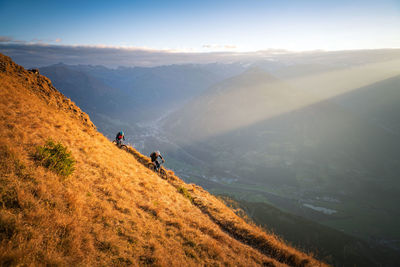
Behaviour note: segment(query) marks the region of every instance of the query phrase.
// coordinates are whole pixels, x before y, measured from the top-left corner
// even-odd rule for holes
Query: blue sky
[[[131,1],[15,1],[0,1],[0,41],[5,41],[67,45],[81,45],[123,47],[142,47],[148,49],[159,49],[202,52],[213,51],[254,51],[274,48],[298,51],[319,49],[332,50],[387,48],[400,48],[400,1],[386,0],[366,1],[331,1],[325,0],[283,1],[253,0],[229,1],[218,0],[186,1],[163,0]]]

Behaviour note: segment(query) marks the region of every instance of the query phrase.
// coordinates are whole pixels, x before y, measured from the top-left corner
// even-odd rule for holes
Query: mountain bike
[[[147,166],[149,169],[154,171],[159,174],[159,176],[163,179],[167,179],[168,176],[166,170],[161,165],[165,162],[160,162],[157,160],[158,164],[159,163],[160,166],[157,170],[156,168],[156,164],[155,162],[151,162],[147,164]]]
[[[122,144],[122,142],[118,144],[116,140],[113,140],[112,143],[116,145],[118,147],[123,150],[128,151],[128,146],[124,144]]]

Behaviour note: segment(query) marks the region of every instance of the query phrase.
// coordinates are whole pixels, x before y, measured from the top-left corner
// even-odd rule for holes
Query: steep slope
[[[218,200],[198,186],[186,184],[170,172],[168,180],[164,180],[143,166],[148,159],[130,147],[128,152],[120,150],[95,129],[88,116],[54,88],[46,77],[29,72],[14,63],[7,57],[0,54],[0,241],[0,265],[108,265],[157,265],[161,266],[226,265],[252,266],[256,265],[279,266],[283,265],[302,266],[319,266],[324,265],[311,257],[288,246],[274,236],[265,233],[255,226],[247,224]],[[65,179],[38,165],[32,159],[36,146],[44,144],[49,137],[67,146],[76,161],[75,172]]]

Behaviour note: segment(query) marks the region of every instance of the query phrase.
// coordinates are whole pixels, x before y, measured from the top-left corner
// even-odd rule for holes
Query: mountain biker
[[[116,138],[116,142],[118,146],[121,146],[122,142],[122,140],[125,140],[124,133],[125,132],[121,131],[117,133]]]
[[[155,170],[158,171],[161,165],[159,161],[156,159],[160,158],[162,161],[163,164],[165,161],[163,157],[161,156],[160,151],[155,151],[150,154],[151,162],[156,165],[154,166],[156,167]]]

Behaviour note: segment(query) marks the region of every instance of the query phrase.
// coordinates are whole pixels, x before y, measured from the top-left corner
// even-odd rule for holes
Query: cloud
[[[228,45],[230,44],[225,45],[215,44],[206,44],[202,46],[202,47],[206,49],[219,50],[232,50],[237,49],[237,46],[233,45]]]
[[[238,47],[234,45],[224,45],[224,48],[227,49],[235,49]]]
[[[27,68],[45,66],[60,63],[75,65],[79,64],[86,65],[101,65],[114,68],[120,66],[136,66],[149,67],[176,64],[188,64],[229,63],[240,62],[244,64],[252,63],[261,60],[266,60],[273,61],[280,57],[281,61],[289,54],[294,53],[285,50],[271,49],[262,51],[252,52],[222,51],[196,52],[179,51],[170,49],[166,50],[153,49],[144,47],[133,47],[98,45],[65,45],[38,43],[18,43],[7,41],[11,39],[3,36],[0,40],[0,52],[10,57],[17,63]],[[320,55],[330,55],[335,58],[339,52],[331,52],[312,51],[305,53],[295,53],[299,60],[305,55],[315,54],[315,61],[320,60]],[[393,50],[389,55],[396,54],[400,54],[400,50]],[[361,53],[367,59],[366,52]],[[355,54],[358,58],[362,56]]]
[[[30,43],[33,44],[45,44],[44,40],[42,39],[37,38],[33,38]]]
[[[12,38],[8,36],[0,36],[0,43],[5,42],[11,42],[12,40]]]
[[[98,45],[61,45],[41,43],[0,43],[0,52],[10,56],[16,62],[26,67],[39,67],[54,64],[61,62],[66,64],[103,65],[108,67],[129,66],[154,66],[176,64],[185,64],[194,63],[199,64],[219,62],[228,63],[240,61],[245,61],[257,57],[257,53],[218,52],[184,52],[176,50],[162,50],[143,47],[129,47]]]
[[[25,42],[31,45],[44,45],[57,43],[61,43],[62,41],[62,39],[61,38],[51,39],[48,38],[46,39],[33,38],[30,42]]]
[[[0,36],[0,43],[25,43],[25,41],[18,40],[13,38],[14,37],[8,36]]]

